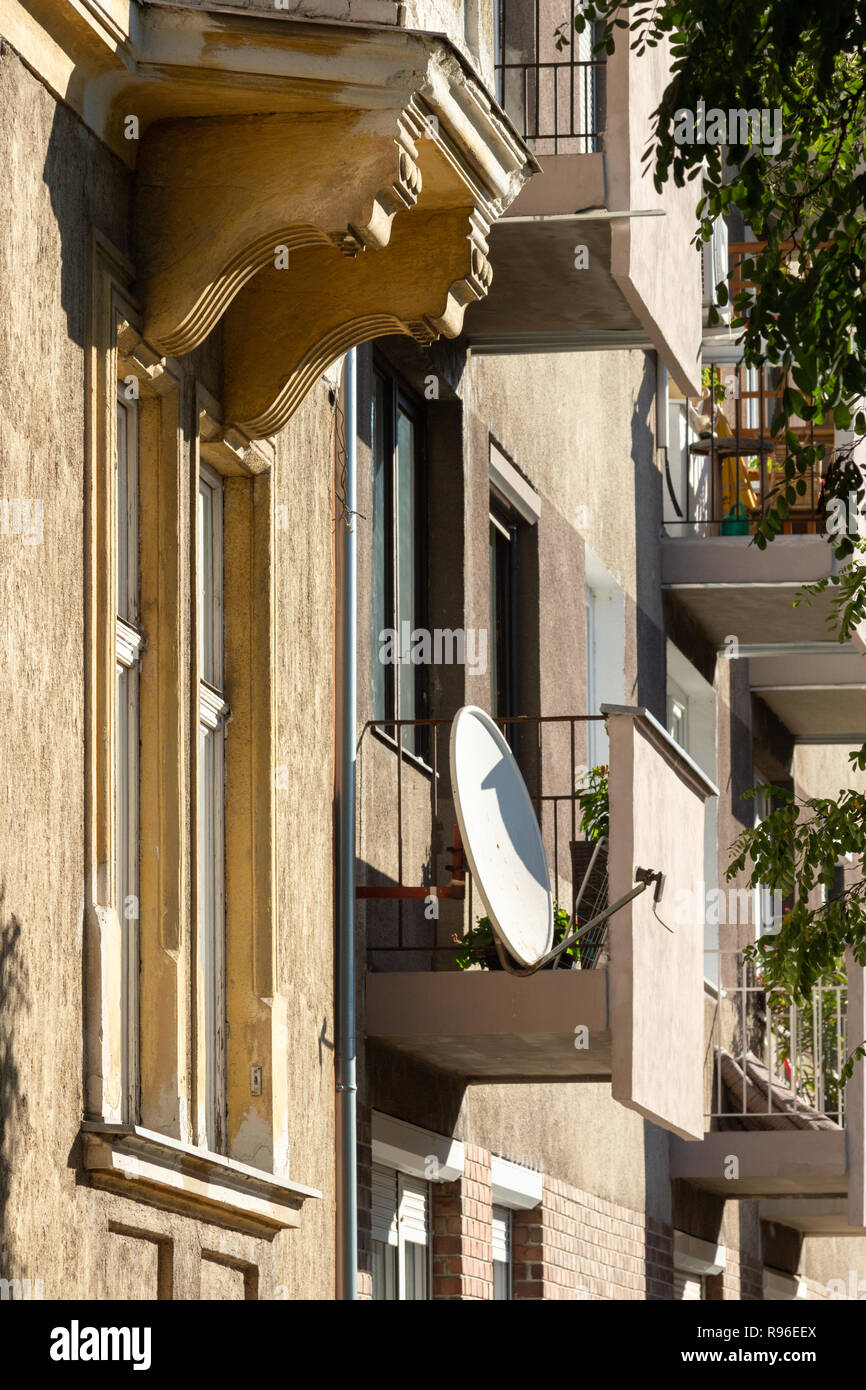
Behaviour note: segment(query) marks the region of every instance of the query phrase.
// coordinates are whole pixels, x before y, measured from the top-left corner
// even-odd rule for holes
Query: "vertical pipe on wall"
[[[353,348],[346,356],[344,374],[345,433],[346,445],[342,519],[338,517],[341,540],[340,563],[340,596],[337,650],[337,766],[336,809],[338,844],[337,1011],[336,1081],[337,1093],[337,1152],[338,1297],[353,1301],[357,1296],[357,1196],[355,891],[356,622],[356,472],[357,422],[356,392],[357,374],[356,353]]]

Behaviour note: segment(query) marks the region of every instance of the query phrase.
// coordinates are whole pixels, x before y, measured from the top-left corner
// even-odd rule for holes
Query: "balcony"
[[[700,1066],[703,1026],[700,986],[703,968],[703,927],[696,914],[670,929],[663,921],[677,884],[689,881],[703,854],[704,801],[717,791],[644,710],[609,708],[604,715],[610,745],[609,836],[596,855],[580,834],[575,793],[587,716],[520,718],[499,721],[518,756],[541,826],[556,901],[582,930],[633,887],[636,864],[666,873],[665,895],[657,909],[651,893],[643,893],[582,936],[577,969],[546,968],[524,978],[498,968],[455,969],[460,941],[485,910],[458,846],[452,846],[455,817],[449,784],[448,743],[450,719],[367,726],[359,759],[358,893],[367,936],[366,1034],[384,1045],[461,1078],[466,1083],[611,1081],[614,1097],[676,1133],[694,1138],[703,1133]],[[426,757],[399,751],[421,746],[418,730],[425,729]]]
[[[500,0],[497,96],[542,167],[492,232],[490,243],[494,278],[487,303],[473,306],[466,318],[465,334],[474,351],[490,353],[656,348],[683,391],[698,391],[701,320],[700,262],[690,242],[694,221],[694,191],[669,187],[657,195],[650,179],[641,177],[641,162],[653,113],[667,81],[666,59],[658,49],[637,60],[623,39],[607,61],[593,56],[590,34],[578,37],[570,27],[571,45],[558,53],[554,31],[574,13],[574,4],[543,0],[531,7],[514,0]]]
[[[723,983],[712,1011],[705,1091],[705,1134],[700,1145],[671,1140],[672,1175],[725,1198],[760,1199],[762,1218],[784,1223],[811,1234],[850,1234],[864,1224],[863,1175],[864,1083],[861,1066],[846,1087],[838,1077],[849,1051],[863,1036],[863,971],[849,958],[846,971],[816,986],[808,1003],[798,1008],[783,991],[764,987],[759,966],[739,953],[721,952],[713,963]]]
[[[790,506],[780,534],[762,551],[752,542],[783,478],[784,449],[769,433],[785,383],[776,368],[747,369],[736,358],[735,344],[723,351],[717,338],[704,346],[707,383],[699,412],[686,399],[670,399],[664,529],[661,547],[662,584],[720,649],[735,635],[738,656],[749,659],[749,684],[799,740],[856,742],[865,728],[863,713],[866,684],[866,633],[844,646],[833,640],[826,624],[831,614],[831,591],[793,607],[802,586],[838,572],[840,566],[828,542],[824,484],[835,440],[833,424],[794,423],[794,433],[821,452],[821,460],[802,478],[803,490]],[[744,248],[733,244],[730,254],[741,257]]]

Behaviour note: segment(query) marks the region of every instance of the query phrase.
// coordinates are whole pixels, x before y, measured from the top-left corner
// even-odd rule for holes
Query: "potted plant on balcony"
[[[592,843],[609,836],[609,765],[599,765],[589,770],[581,785],[576,788],[575,795],[581,810],[580,828],[586,836],[587,841]]]
[[[581,928],[608,905],[609,771],[607,764],[591,768],[575,791],[581,814],[580,828],[586,839],[570,841],[573,881],[579,894],[575,917],[577,927]],[[581,968],[592,968],[604,961],[606,924],[582,942],[584,948]]]
[[[496,946],[492,925],[488,916],[477,918],[476,926],[464,937],[456,933],[452,933],[452,940],[459,948],[455,958],[458,969],[465,970],[477,964],[488,970],[503,970]],[[573,930],[570,914],[554,903],[554,946]],[[559,959],[548,963],[542,969],[563,968],[574,968],[579,960],[580,947],[577,942],[563,950]]]

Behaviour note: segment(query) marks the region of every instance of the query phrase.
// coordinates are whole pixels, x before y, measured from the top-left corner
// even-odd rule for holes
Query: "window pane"
[[[418,588],[416,467],[415,450],[415,423],[401,410],[397,417],[397,509],[397,621],[398,639],[402,644],[403,624],[407,624],[411,643],[411,634],[418,624],[417,603]],[[416,696],[416,667],[412,662],[400,663],[399,670],[399,718],[412,719],[418,716]],[[411,746],[407,735],[406,746]]]
[[[225,1089],[224,882],[224,717],[213,691],[221,692],[223,683],[222,654],[222,480],[212,470],[203,471],[199,481],[197,559],[200,724],[199,731],[198,812],[198,980],[201,1004],[198,1013],[198,1025],[204,1034],[199,1045],[204,1054],[204,1074],[199,1084],[204,1085],[206,1132],[199,1138],[218,1151],[224,1146]]]
[[[427,1246],[407,1242],[403,1247],[405,1263],[405,1297],[407,1301],[421,1301],[427,1299]]]
[[[117,403],[117,470],[116,493],[116,525],[117,547],[116,581],[117,587],[116,610],[119,616],[128,618],[129,595],[128,591],[129,563],[128,507],[129,503],[128,478],[128,408],[121,402]]]
[[[214,629],[214,491],[203,479],[199,488],[198,517],[198,632],[200,677],[213,685],[217,684],[215,668]]]
[[[221,728],[216,730],[199,725],[199,860],[198,889],[199,894],[198,933],[199,976],[203,1006],[200,1017],[204,1035],[207,1144],[216,1150],[222,1145],[223,1079],[222,1053],[224,1036],[222,989],[223,928],[221,880],[223,871],[222,838],[222,802],[223,792],[222,759],[223,737]]]
[[[515,646],[514,606],[515,592],[515,533],[505,520],[497,517],[490,522],[490,638],[491,660],[491,701],[494,718],[516,713],[517,660]],[[504,731],[512,747],[516,747],[517,726],[508,726]]]
[[[396,1275],[397,1247],[389,1245],[381,1241],[373,1240],[372,1245],[372,1295],[374,1300],[396,1300],[397,1279]]]
[[[393,714],[388,697],[389,679],[395,667],[383,665],[380,657],[381,633],[394,625],[389,603],[391,552],[389,533],[391,523],[389,502],[390,496],[389,474],[390,462],[388,455],[387,392],[386,383],[378,374],[374,374],[371,428],[372,450],[372,493],[373,519],[372,542],[371,647],[371,697],[373,718],[384,718]]]
[[[492,1246],[494,1285],[494,1300],[510,1300],[511,1240],[511,1214],[508,1209],[494,1204],[492,1216]]]

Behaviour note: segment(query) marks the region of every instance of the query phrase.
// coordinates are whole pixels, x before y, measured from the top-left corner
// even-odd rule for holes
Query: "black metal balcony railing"
[[[499,40],[495,69],[497,97],[536,155],[599,153],[605,121],[605,58],[592,58],[593,39],[589,31],[579,39],[572,24],[579,5],[575,2],[560,11],[539,0],[528,6],[525,0],[498,0]],[[555,48],[555,31],[561,22],[563,31],[571,40],[561,54]]]
[[[455,920],[444,933],[438,918],[427,919],[420,910],[422,901],[436,895],[443,902],[459,901],[463,931],[475,926],[484,909],[473,887],[471,870],[463,861],[450,785],[449,740],[452,717],[413,720],[378,719],[365,725],[359,744],[359,801],[358,896],[371,902],[370,914],[389,915],[395,930],[387,946],[367,945],[372,969],[396,952],[435,955],[439,968],[448,968],[459,948],[449,939]],[[585,771],[580,725],[603,721],[603,716],[514,716],[495,720],[516,753],[542,830],[555,899],[580,929],[607,906],[607,842],[583,840],[579,831],[580,809],[574,793]],[[591,929],[580,943],[579,969],[594,969],[606,963],[607,922]],[[407,752],[408,730],[427,729],[425,761]],[[366,822],[365,808],[376,809],[375,828]],[[393,761],[381,744],[391,746]]]
[[[707,1116],[709,1129],[824,1129],[845,1126],[845,1092],[839,1077],[847,1055],[847,984],[842,976],[817,983],[807,1004],[798,1007],[782,989],[768,989],[762,980],[759,963],[744,958],[741,952],[710,952],[716,959],[721,984],[710,1037],[713,1063]]]

